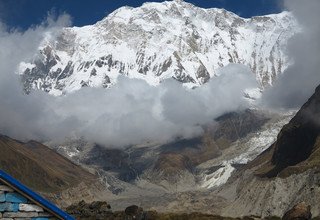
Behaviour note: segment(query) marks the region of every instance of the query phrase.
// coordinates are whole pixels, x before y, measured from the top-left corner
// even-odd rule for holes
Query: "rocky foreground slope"
[[[59,33],[48,33],[39,48],[39,52],[31,59],[21,63],[19,71],[22,75],[25,91],[29,92],[33,89],[40,89],[55,95],[59,95],[80,89],[85,86],[98,87],[109,87],[115,84],[119,75],[146,80],[149,84],[156,85],[168,78],[173,78],[191,87],[201,85],[218,74],[217,69],[231,63],[240,63],[250,67],[261,87],[269,86],[289,65],[291,61],[287,57],[285,49],[289,38],[299,31],[298,25],[292,14],[288,12],[283,12],[279,14],[253,17],[249,19],[242,18],[235,14],[222,9],[203,9],[183,1],[168,1],[160,3],[146,3],[137,8],[123,7],[115,11],[102,20],[93,25],[78,27],[65,28]]]

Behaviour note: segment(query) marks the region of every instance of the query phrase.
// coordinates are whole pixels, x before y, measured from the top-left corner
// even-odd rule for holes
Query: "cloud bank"
[[[142,80],[120,77],[117,84],[110,89],[94,88],[84,88],[76,92],[60,97],[54,97],[40,91],[33,91],[29,96],[23,93],[18,74],[14,74],[19,63],[35,55],[39,45],[45,35],[58,32],[61,27],[70,23],[70,18],[67,14],[54,19],[50,16],[43,24],[34,27],[24,32],[7,29],[5,24],[0,23],[0,133],[24,140],[34,139],[39,140],[62,140],[66,137],[82,136],[88,140],[112,147],[118,147],[150,141],[166,142],[178,137],[192,137],[203,133],[202,126],[224,113],[246,108],[248,103],[243,99],[243,91],[247,88],[257,87],[254,76],[246,66],[233,64],[221,69],[219,75],[200,88],[192,90],[186,89],[179,83],[173,80],[168,80],[156,87],[151,86]],[[320,47],[320,26],[318,25],[320,4],[318,0],[301,1],[297,0],[285,0],[285,6],[294,13],[302,28],[301,34],[295,36],[289,41],[288,54],[295,63],[281,75],[273,87],[265,91],[261,100],[262,105],[274,108],[298,108],[309,98],[320,81],[320,59],[319,55]]]
[[[307,101],[307,100],[313,93],[317,85],[320,85],[320,55],[319,57],[320,49],[320,27],[319,23],[320,19],[320,0],[308,0],[304,1],[298,0],[285,0],[285,5],[288,10],[292,11],[298,21],[301,25],[302,29],[301,33],[296,35],[289,41],[288,50],[288,54],[293,60],[294,64],[287,69],[279,78],[273,87],[269,88],[264,94],[261,101],[263,104],[273,108],[297,108]]]
[[[76,92],[60,97],[54,97],[40,91],[34,91],[29,95],[23,94],[19,76],[14,73],[19,63],[30,58],[35,54],[41,41],[46,34],[57,32],[62,24],[69,24],[69,17],[65,15],[55,20],[50,18],[43,24],[23,32],[6,30],[5,25],[0,25],[0,101],[1,105],[0,112],[0,133],[24,140],[34,139],[39,140],[62,140],[66,137],[82,136],[88,140],[112,147],[118,147],[150,141],[165,142],[177,137],[191,137],[201,134],[203,125],[224,113],[246,108],[248,103],[243,99],[243,91],[247,88],[253,88],[257,86],[253,73],[245,66],[233,64],[221,69],[218,76],[202,87],[192,90],[187,89],[174,80],[169,80],[156,87],[152,86],[141,80],[120,77],[117,84],[110,89],[94,88],[84,88]]]

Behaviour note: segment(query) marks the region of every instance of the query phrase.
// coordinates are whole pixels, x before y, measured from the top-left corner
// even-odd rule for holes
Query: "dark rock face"
[[[210,77],[210,74],[207,69],[203,64],[201,64],[198,69],[196,75],[198,79],[200,79],[202,84],[203,84],[209,81]]]
[[[317,152],[320,146],[318,140],[320,136],[320,86],[319,86],[313,96],[304,104],[300,110],[292,120],[285,126],[283,128],[279,134],[276,142],[274,146],[274,153],[272,157],[272,163],[275,167],[267,175],[271,177],[278,175],[281,171],[290,166],[296,165],[310,158],[311,154],[313,154],[312,160],[315,162],[319,159]]]
[[[129,182],[133,180],[137,177],[138,173],[138,171],[131,168],[131,164],[132,162],[129,157],[129,155],[125,152],[119,149],[108,149],[104,147],[97,145],[90,151],[90,152],[87,157],[88,158],[83,159],[82,163],[89,165],[95,165],[101,167],[103,170],[108,171],[113,171],[118,173],[119,174],[118,178],[124,181]],[[138,167],[138,164],[137,166],[134,167]]]
[[[293,208],[286,212],[282,218],[282,220],[310,220],[312,217],[312,215],[310,211],[310,206],[305,204],[306,203],[302,202],[294,206]]]
[[[133,206],[130,206],[125,209],[125,213],[127,216],[132,218],[133,219],[143,219],[143,214],[144,216],[143,210],[142,208],[135,205],[131,205]]]
[[[218,129],[214,133],[214,139],[217,141],[223,141],[228,140],[226,141],[232,142],[244,137],[250,133],[259,129],[269,120],[265,116],[254,111],[249,109],[242,112],[233,112],[225,114],[217,118],[216,120],[219,124]]]

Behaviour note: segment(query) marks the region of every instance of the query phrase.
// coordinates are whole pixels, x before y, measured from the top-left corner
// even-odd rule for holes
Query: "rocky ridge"
[[[67,159],[41,143],[34,141],[30,141],[25,143],[0,134],[0,169],[8,173],[21,182],[32,189],[41,194],[50,200],[61,206],[66,206],[82,198],[92,201],[100,197],[104,197],[109,194],[98,180],[98,176],[91,173]]]
[[[319,149],[320,126],[319,122],[320,98],[320,86],[318,86],[311,98],[307,101],[289,123],[282,128],[278,135],[276,142],[255,159],[234,175],[227,185],[220,189],[218,195],[230,198],[230,205],[225,208],[223,213],[232,216],[238,216],[244,213],[262,216],[275,215],[282,216],[284,210],[287,210],[295,204],[304,201],[308,204],[311,204],[311,213],[317,217],[320,213],[320,206],[318,200],[320,193],[320,170]]]

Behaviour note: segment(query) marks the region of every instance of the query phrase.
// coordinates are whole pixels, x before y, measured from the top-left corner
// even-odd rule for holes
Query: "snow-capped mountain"
[[[285,49],[288,39],[299,30],[297,23],[290,12],[245,19],[223,9],[203,9],[183,1],[176,0],[159,3],[146,3],[137,8],[123,7],[115,11],[101,21],[89,26],[65,28],[58,33],[48,33],[39,48],[39,54],[35,55],[32,59],[21,64],[19,70],[23,80],[25,90],[40,89],[56,95],[77,90],[84,86],[101,87],[109,87],[116,83],[118,75],[123,75],[133,78],[140,78],[146,80],[149,84],[155,85],[168,78],[173,78],[191,87],[201,85],[216,75],[216,70],[230,63],[241,63],[249,66],[256,75],[257,80],[262,88],[272,84],[277,75],[283,72],[291,62],[285,54]]]

